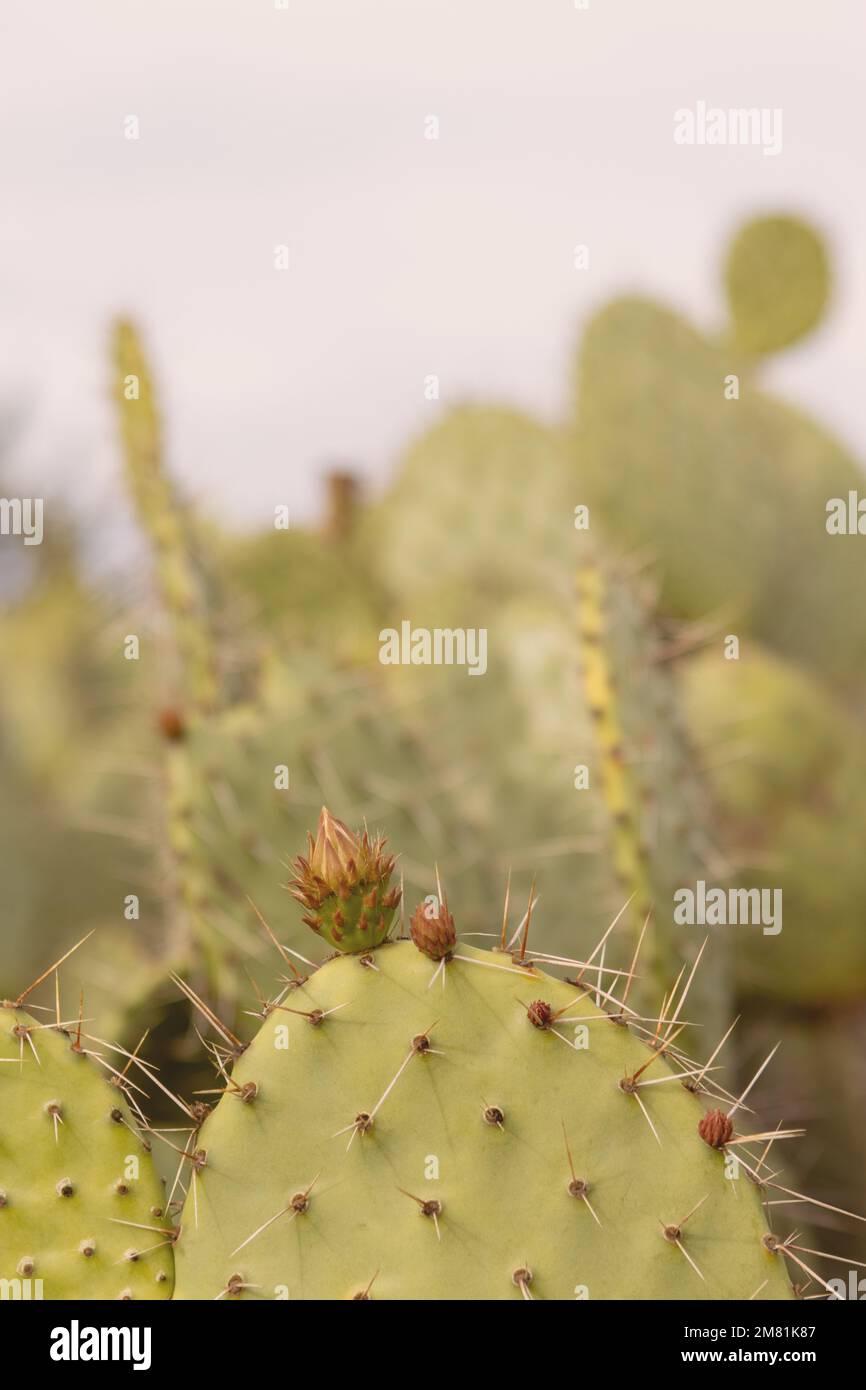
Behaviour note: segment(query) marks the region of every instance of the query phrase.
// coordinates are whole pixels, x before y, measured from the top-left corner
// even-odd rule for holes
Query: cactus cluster
[[[767,1154],[792,1131],[757,1129],[745,1098],[726,1091],[718,1076],[719,1043],[701,1065],[681,1040],[694,972],[680,975],[656,1018],[636,1011],[629,999],[635,973],[604,962],[605,935],[585,960],[562,961],[572,976],[555,978],[529,940],[529,921],[510,951],[507,899],[498,949],[480,949],[463,941],[441,880],[411,914],[409,935],[334,933],[337,951],[302,975],[281,946],[288,969],[260,1008],[261,1028],[247,1045],[213,1015],[217,1106],[177,1099],[189,1126],[170,1191],[156,1176],[149,1149],[161,1136],[142,1120],[139,1080],[152,1087],[156,1079],[145,1062],[61,1017],[58,965],[43,974],[58,980],[56,1009],[39,1022],[23,1008],[35,985],[0,1009],[0,1161],[0,1265],[43,1280],[43,1296],[208,1299],[786,1299],[804,1282],[824,1284],[800,1243],[773,1234],[772,1191],[781,1189]],[[382,840],[349,828],[323,807],[309,852],[294,861],[296,892],[364,910],[372,882],[386,901],[393,865]]]
[[[361,507],[351,478],[333,476],[328,526],[238,539],[203,526],[170,482],[154,385],[135,329],[115,330],[113,385],[130,493],[152,551],[158,611],[144,631],[144,660],[103,684],[105,647],[80,634],[92,614],[71,574],[2,614],[0,635],[36,652],[0,697],[0,759],[7,787],[0,809],[13,868],[38,810],[32,788],[50,781],[62,812],[127,841],[104,873],[87,838],[71,843],[60,813],[47,806],[29,880],[7,876],[16,944],[47,911],[42,862],[68,884],[66,924],[109,917],[121,880],[143,913],[83,948],[71,967],[121,1037],[53,1008],[40,1013],[27,991],[0,1007],[0,1277],[43,1279],[46,1297],[168,1297],[187,1299],[785,1298],[828,1291],[806,1245],[773,1232],[774,1201],[809,1202],[777,1174],[781,1144],[814,1107],[834,1152],[818,1165],[853,1206],[864,1159],[859,1137],[844,1160],[846,1120],[862,1081],[842,1028],[862,1029],[864,884],[858,842],[866,757],[859,708],[866,668],[859,547],[823,528],[826,500],[856,488],[861,474],[838,443],[760,388],[761,361],[811,330],[823,314],[831,277],[821,238],[792,218],[749,223],[733,241],[724,271],[731,321],[716,340],[647,300],[620,300],[595,315],[582,339],[576,417],[557,430],[504,407],[460,405],[414,443],[382,500]],[[702,879],[784,889],[785,930],[731,941],[675,922],[674,891]],[[409,625],[485,632],[485,678],[459,667],[380,663],[382,631]],[[786,1039],[779,1065],[794,1111],[765,1133],[750,1111],[742,1068],[770,1031]],[[716,1058],[740,1008],[740,1081],[723,1086]],[[159,1135],[144,1117],[142,1089],[182,1116]],[[325,802],[355,828],[325,810],[287,882],[285,858]],[[743,639],[740,661],[723,661],[715,636],[728,629]],[[104,688],[115,711],[83,707],[79,686]],[[268,987],[265,960],[278,941],[284,973]],[[58,696],[48,733],[29,716]],[[314,965],[309,928],[332,955]]]
[[[217,710],[199,707],[167,728],[166,783],[175,923],[168,933],[177,966],[228,1008],[246,1002],[237,959],[259,948],[249,932],[257,910],[268,921],[280,920],[285,908],[277,887],[282,844],[295,841],[315,804],[337,795],[356,817],[386,817],[404,847],[401,871],[412,888],[430,880],[431,858],[448,859],[468,930],[484,929],[484,905],[512,866],[515,892],[532,897],[531,875],[553,926],[551,949],[575,949],[590,941],[626,898],[634,942],[648,929],[657,978],[667,951],[694,953],[693,941],[672,940],[669,887],[691,877],[709,850],[688,748],[678,725],[673,681],[655,652],[660,643],[649,605],[622,569],[604,560],[602,544],[576,531],[569,465],[552,432],[513,412],[469,407],[456,411],[411,450],[388,497],[353,526],[342,556],[364,554],[385,613],[408,604],[414,620],[474,621],[489,632],[493,670],[478,682],[453,669],[404,667],[340,671],[328,624],[286,659],[260,652],[251,692]],[[154,425],[144,471],[127,416],[142,404],[123,396],[121,406],[129,465],[144,526],[154,532],[152,484],[165,470]],[[159,524],[154,539],[158,570],[190,571],[189,539],[176,527],[167,543]],[[341,618],[369,667],[378,651],[380,612],[360,619],[352,606]],[[269,557],[284,549],[282,582],[290,582],[298,539],[323,554],[324,540],[277,532],[266,540]],[[474,469],[477,534],[455,523],[469,460]],[[182,655],[189,607],[168,604]],[[146,382],[143,360],[124,329],[120,339]],[[616,759],[630,797],[610,796]],[[575,788],[575,766],[590,766],[589,785]],[[600,751],[599,735],[616,729],[617,746]],[[593,679],[600,660],[608,665],[603,688]],[[289,782],[275,790],[273,773],[282,766]],[[574,922],[575,894],[586,909],[584,921]],[[572,577],[577,564],[583,577],[575,596]],[[147,420],[155,414],[149,384]],[[721,984],[711,997],[724,1006]],[[535,480],[527,507],[526,480]]]
[[[603,307],[587,325],[578,354],[573,418],[566,431],[583,494],[620,546],[642,546],[658,563],[663,604],[672,615],[690,620],[718,614],[731,631],[750,634],[846,690],[861,691],[866,661],[866,623],[855,597],[862,589],[865,561],[856,537],[827,534],[827,503],[861,487],[862,471],[837,439],[761,387],[762,354],[807,331],[821,314],[825,293],[824,251],[814,233],[789,219],[768,219],[745,227],[735,241],[727,266],[734,327],[715,342],[673,312],[644,298],[623,298]],[[806,298],[796,303],[795,286]]]
[[[335,797],[372,823],[383,817],[396,828],[410,889],[429,881],[433,858],[449,862],[467,930],[484,931],[484,905],[510,867],[516,896],[544,903],[552,954],[581,950],[623,904],[633,946],[645,931],[643,975],[636,995],[655,989],[677,959],[694,964],[702,936],[672,922],[672,891],[701,877],[725,883],[749,827],[726,813],[715,828],[694,746],[714,765],[719,732],[681,719],[676,630],[661,628],[633,579],[607,560],[597,524],[602,515],[619,541],[636,539],[595,489],[595,437],[580,440],[576,460],[552,431],[512,411],[467,405],[452,412],[412,446],[384,500],[323,537],[278,532],[247,548],[245,591],[265,611],[268,631],[291,643],[286,665],[267,656],[252,684],[253,698],[195,719],[167,749],[170,827],[180,930],[171,933],[177,967],[235,1018],[252,1000],[239,962],[261,949],[253,934],[256,912],[277,923],[285,912],[277,871],[284,844],[295,840],[315,803]],[[677,537],[654,533],[655,550],[663,556],[661,607],[694,617],[722,598],[738,612],[739,593],[773,607],[773,641],[786,647],[773,592],[768,560],[789,552],[761,537],[741,555],[738,529],[730,525],[714,543],[677,523]],[[379,625],[409,615],[415,623],[483,627],[488,634],[490,671],[480,682],[452,669],[389,667],[363,673],[375,660]],[[732,1005],[734,985],[724,943],[719,941],[695,986],[706,1025],[716,1027]],[[725,346],[683,344],[682,372],[714,391],[722,356],[757,356],[733,335]],[[626,344],[608,375],[617,399],[610,418],[621,431],[630,416],[620,408],[631,354],[642,350],[634,313],[622,326]],[[760,940],[737,952],[740,984],[751,959],[758,979],[786,973]],[[635,401],[636,447],[646,449],[678,405],[655,394],[663,420],[644,420],[642,399]],[[646,362],[668,373],[658,311],[644,306]],[[742,325],[749,273],[738,250],[730,260],[732,318]],[[748,431],[760,404],[749,376],[749,394],[713,435],[718,442],[735,419]],[[636,493],[619,485],[628,451],[597,458],[620,501]],[[591,431],[607,397],[603,380],[591,383],[579,423]],[[733,547],[710,597],[701,577],[724,551],[725,535]],[[687,580],[688,604],[671,603],[669,575],[678,564]],[[766,256],[767,227],[752,228],[748,261]],[[590,532],[575,526],[579,502],[592,502]],[[280,591],[304,594],[300,624]],[[816,883],[814,854],[802,858],[803,885]],[[690,394],[696,424],[706,428],[706,402]],[[276,766],[290,768],[291,786],[273,789]],[[303,927],[297,912],[287,939],[297,950]],[[801,237],[787,228],[792,257],[804,253]],[[814,478],[797,508],[802,520],[814,495]],[[590,784],[578,791],[572,775],[585,764]],[[355,675],[342,674],[334,656],[349,656]],[[591,363],[594,339],[591,325],[583,358]],[[733,487],[729,505],[739,510],[741,491]]]

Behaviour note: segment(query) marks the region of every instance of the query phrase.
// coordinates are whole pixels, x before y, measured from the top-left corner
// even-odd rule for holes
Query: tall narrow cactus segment
[[[50,1299],[162,1299],[172,1295],[174,1232],[148,1142],[140,1132],[119,1080],[125,1059],[113,1049],[84,1035],[79,1024],[37,1018],[14,1001],[0,1005],[0,1279],[17,1281],[30,1291],[20,1296]]]
[[[208,711],[218,703],[219,683],[202,578],[194,558],[189,521],[164,467],[162,427],[150,371],[135,327],[121,320],[114,329],[115,394],[128,481],[139,521],[153,548],[159,590],[177,648],[183,696],[195,710]]]
[[[461,943],[438,888],[412,917],[412,941],[385,942],[363,954],[339,954],[271,998],[260,1032],[234,1066],[218,1106],[197,1135],[201,1160],[183,1212],[176,1254],[179,1299],[439,1299],[784,1298],[792,1296],[783,1256],[761,1205],[764,1161],[751,1150],[766,1137],[738,1129],[740,1108],[681,1047],[675,1006],[653,1026],[616,993],[623,976],[608,967],[572,962],[578,980],[568,983],[546,974],[525,944],[518,957]]]
[[[615,567],[598,556],[580,569],[577,582],[580,659],[585,704],[592,723],[592,764],[596,778],[595,797],[601,802],[616,882],[625,901],[635,940],[644,940],[642,983],[658,999],[678,960],[693,968],[700,954],[705,935],[699,927],[677,925],[674,914],[674,894],[705,875],[724,880],[728,868],[716,846],[712,810],[697,767],[697,758],[681,712],[679,693],[667,656],[670,643],[656,624],[649,600],[638,582],[627,583]],[[719,1029],[732,1002],[728,943],[720,939],[697,977],[694,1000],[706,1027]]]
[[[603,577],[597,566],[582,569],[577,582],[581,644],[581,665],[586,705],[595,727],[601,776],[601,791],[610,817],[614,872],[627,891],[634,918],[639,923],[650,918],[652,911],[652,890],[647,865],[648,849],[641,837],[640,822],[641,805],[634,769],[627,759],[625,741],[608,655],[604,646]]]
[[[236,998],[235,974],[231,953],[215,928],[214,915],[219,883],[218,867],[209,852],[198,842],[195,825],[196,810],[206,792],[205,774],[189,748],[185,732],[182,740],[167,747],[165,761],[165,805],[167,826],[166,871],[169,876],[167,902],[169,915],[167,937],[168,958],[180,969],[193,971],[222,1003]]]
[[[191,825],[201,774],[190,749],[189,736],[194,727],[213,721],[222,702],[220,671],[204,574],[197,556],[191,518],[179,499],[165,466],[161,422],[149,366],[136,330],[129,322],[118,322],[114,335],[115,389],[127,479],[140,524],[151,545],[160,597],[167,621],[171,703],[163,706],[156,721],[166,743],[164,802],[166,833],[161,843],[161,871],[169,883],[167,949],[172,965],[197,972],[221,999],[234,994],[234,979],[223,939],[213,929],[209,913],[215,898],[215,866],[198,851]]]

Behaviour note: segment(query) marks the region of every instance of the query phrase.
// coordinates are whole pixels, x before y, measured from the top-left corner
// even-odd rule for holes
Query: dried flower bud
[[[181,741],[185,736],[186,728],[183,717],[175,707],[164,707],[158,712],[157,721],[159,731],[166,740],[173,742]]]
[[[535,1028],[544,1029],[549,1027],[554,1015],[550,1004],[543,1000],[535,1000],[528,1006],[527,1015],[530,1022]]]
[[[698,1130],[700,1137],[711,1147],[718,1150],[722,1149],[731,1139],[733,1132],[733,1124],[729,1116],[720,1110],[716,1109],[705,1114],[699,1123]]]
[[[418,950],[431,959],[437,961],[450,958],[457,939],[454,921],[446,906],[434,897],[430,897],[423,903],[418,905],[412,917],[410,925],[411,938]]]

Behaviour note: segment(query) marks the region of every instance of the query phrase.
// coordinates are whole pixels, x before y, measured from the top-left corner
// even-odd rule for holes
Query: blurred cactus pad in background
[[[723,333],[711,338],[665,307],[640,298],[620,299],[603,308],[586,326],[577,356],[573,419],[568,433],[584,495],[621,544],[646,548],[657,563],[663,604],[673,617],[695,619],[714,612],[734,630],[756,636],[841,689],[862,698],[866,651],[866,615],[860,601],[866,566],[859,536],[827,534],[827,502],[862,487],[862,469],[832,434],[760,387],[761,370],[768,354],[796,342],[819,322],[828,290],[827,256],[816,234],[789,218],[773,218],[746,225],[733,241],[725,269],[731,320]]]
[[[653,301],[632,296],[601,307],[583,328],[563,418],[547,423],[502,403],[462,402],[410,443],[382,494],[369,497],[345,467],[329,475],[321,527],[285,525],[239,536],[184,498],[170,470],[158,393],[136,325],[120,321],[112,334],[111,393],[122,473],[148,557],[146,571],[115,591],[87,578],[73,535],[49,509],[44,546],[28,551],[0,611],[4,677],[0,698],[0,820],[6,926],[0,942],[0,998],[76,938],[96,929],[64,969],[96,1032],[150,1059],[155,1120],[177,1113],[168,1091],[189,1095],[214,1084],[198,1034],[218,1048],[262,1020],[276,937],[293,989],[308,967],[311,920],[333,945],[387,916],[383,932],[408,933],[406,912],[445,882],[470,952],[519,947],[523,930],[539,928],[558,1006],[577,963],[604,938],[600,966],[629,981],[631,1008],[656,1019],[677,978],[692,980],[682,1023],[716,1041],[739,1015],[729,1048],[744,1085],[778,1036],[784,1046],[751,1097],[775,1122],[809,1129],[790,1173],[832,1207],[866,1208],[866,1124],[860,1110],[866,1005],[864,818],[866,647],[862,537],[827,532],[827,504],[862,485],[861,467],[830,432],[761,386],[763,365],[819,326],[832,293],[832,268],[822,235],[793,216],[757,218],[736,232],[720,270],[728,322],[709,334]],[[315,844],[302,902],[288,891],[289,863],[324,804],[345,824],[366,828],[371,874],[380,830],[397,856],[388,893],[321,911],[329,870]],[[679,922],[674,895],[701,882],[716,888],[782,890],[782,929]],[[475,663],[384,662],[385,635],[484,634]],[[362,988],[419,996],[418,962],[400,944]],[[230,1284],[232,1257],[201,1235],[205,1266],[183,1272],[185,1297],[209,1288],[210,1262]],[[242,1124],[222,1104],[212,1123],[243,1170]],[[324,966],[328,1003],[336,1001],[349,963]],[[848,1252],[850,1219],[830,1218],[837,1250]],[[328,1294],[333,1277],[325,1261],[313,1281]],[[683,1268],[661,1274],[678,1295]],[[492,982],[486,1008],[504,1008]],[[750,1207],[739,1235],[752,1241]]]

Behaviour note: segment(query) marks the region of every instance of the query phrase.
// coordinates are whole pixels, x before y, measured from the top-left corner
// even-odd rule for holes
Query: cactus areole
[[[353,833],[324,807],[320,815],[315,842],[308,834],[308,854],[294,860],[295,879],[289,884],[289,891],[307,910],[303,921],[342,953],[364,952],[383,942],[388,936],[401,895],[401,889],[388,886],[394,869],[394,858],[384,852],[385,840],[378,836],[372,842],[367,831]]]

